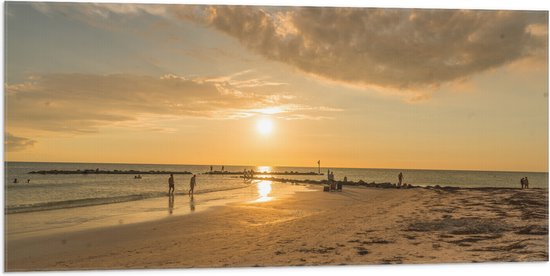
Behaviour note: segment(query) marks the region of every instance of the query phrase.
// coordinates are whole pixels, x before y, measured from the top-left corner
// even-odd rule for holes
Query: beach
[[[7,214],[8,228],[6,239],[6,271],[29,271],[149,268],[173,268],[338,265],[401,263],[412,264],[536,261],[548,261],[548,191],[544,189],[514,189],[492,188],[467,189],[463,188],[449,189],[420,188],[408,189],[389,189],[344,186],[343,192],[323,192],[320,185],[301,186],[286,184],[273,184],[263,199],[247,196],[222,204],[217,204],[201,211],[155,219],[115,225],[107,225],[85,229],[68,227],[59,231],[36,231],[30,234],[9,234],[9,221],[26,214]],[[308,189],[278,195],[278,190],[286,185]],[[165,209],[167,198],[157,200]],[[183,194],[174,200],[184,205]]]

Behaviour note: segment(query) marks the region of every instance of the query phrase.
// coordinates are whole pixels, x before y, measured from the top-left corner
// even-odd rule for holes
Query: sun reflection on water
[[[258,166],[256,171],[258,173],[264,173],[264,172],[268,173],[272,171],[272,168],[269,166]]]
[[[269,201],[273,199],[273,197],[269,197],[269,193],[270,193],[272,189],[271,187],[272,181],[262,180],[257,183],[257,186],[259,197],[256,201],[257,202],[264,202]]]

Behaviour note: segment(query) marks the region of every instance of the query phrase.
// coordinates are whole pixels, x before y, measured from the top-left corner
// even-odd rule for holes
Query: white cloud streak
[[[101,126],[125,126],[136,128],[141,122],[146,130],[170,131],[174,130],[155,126],[151,118],[166,120],[177,118],[192,117],[215,119],[233,119],[253,116],[259,114],[257,110],[280,107],[285,109],[285,116],[306,115],[312,116],[316,113],[334,112],[334,110],[325,110],[301,104],[297,98],[284,96],[284,94],[261,92],[263,87],[272,85],[255,80],[249,82],[254,84],[253,88],[241,89],[238,84],[245,81],[235,81],[232,77],[222,78],[204,78],[196,79],[170,75],[166,75],[159,78],[124,74],[114,75],[58,74],[49,74],[40,76],[34,76],[24,83],[6,86],[6,122],[8,129],[12,127],[59,132],[83,133],[96,132]]]

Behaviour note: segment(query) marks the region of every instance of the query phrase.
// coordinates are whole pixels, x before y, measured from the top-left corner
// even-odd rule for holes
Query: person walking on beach
[[[169,188],[168,194],[171,195],[174,193],[174,179],[173,174],[170,174],[170,176],[168,180]]]
[[[196,182],[196,175],[193,175],[190,180],[190,185],[189,196],[192,196],[194,193],[194,189]]]
[[[401,171],[398,176],[398,187],[401,187],[403,179],[403,175]]]

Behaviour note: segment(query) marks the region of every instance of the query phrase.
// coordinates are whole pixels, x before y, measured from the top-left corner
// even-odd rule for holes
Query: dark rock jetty
[[[153,170],[149,171],[127,170],[111,170],[88,169],[84,170],[50,170],[32,171],[28,174],[44,174],[42,175],[49,174],[129,174],[136,175],[157,174],[192,174],[191,172],[185,171],[155,171]]]

